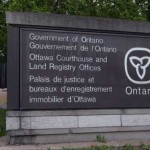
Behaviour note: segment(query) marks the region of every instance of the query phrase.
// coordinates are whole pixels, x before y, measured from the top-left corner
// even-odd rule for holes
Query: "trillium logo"
[[[140,58],[135,56],[131,56],[129,59],[132,65],[135,67],[136,71],[137,74],[140,79],[143,79],[144,78],[146,74],[146,70],[147,68],[150,64],[150,57],[145,56],[145,57]]]
[[[129,50],[125,56],[125,63],[124,61],[126,75],[130,81],[136,84],[149,84],[150,82],[150,78],[147,74],[150,72],[150,50],[146,48],[133,48]],[[148,76],[148,78],[146,77]]]

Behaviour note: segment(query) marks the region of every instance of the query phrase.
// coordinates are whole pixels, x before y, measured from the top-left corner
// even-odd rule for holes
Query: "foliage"
[[[5,121],[6,123],[5,117],[6,119],[6,111],[2,109],[0,109],[0,137],[4,135],[5,135],[6,131],[6,124]]]
[[[51,150],[48,146],[47,149],[47,150]]]
[[[92,16],[103,17],[118,18],[132,20],[145,20],[150,19],[150,4],[148,8],[148,0],[0,0],[0,63],[6,61],[6,48],[7,50],[6,44],[7,46],[6,41],[7,37],[6,36],[6,32],[7,26],[5,22],[5,11],[24,11],[43,12],[47,12],[59,14],[77,15],[86,16]]]
[[[105,135],[97,135],[96,137],[98,142],[105,143],[106,141],[105,137],[103,136]]]
[[[6,43],[7,36],[6,35],[7,27],[5,21],[5,13],[6,3],[3,3],[2,0],[0,0],[0,63],[4,63],[2,62],[6,61],[6,47],[7,43],[6,45],[7,41]]]
[[[134,146],[130,144],[127,144],[123,146],[123,150],[137,150],[137,147]]]
[[[141,150],[150,150],[150,145],[146,145],[143,143],[141,143],[140,146]]]
[[[88,16],[97,16],[104,17],[119,18],[133,20],[146,20],[147,16],[148,6],[148,0],[77,0],[79,1],[73,0],[19,0],[21,1],[15,0],[9,0],[9,5],[8,10],[13,11],[26,11],[43,12],[47,12],[61,14],[77,15]]]

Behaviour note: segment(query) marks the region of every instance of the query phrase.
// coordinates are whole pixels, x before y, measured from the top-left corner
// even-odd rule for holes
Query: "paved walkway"
[[[6,108],[7,96],[7,89],[0,89],[0,108]]]
[[[61,147],[70,148],[76,148],[87,147],[91,147],[93,145],[109,145],[118,146],[122,146],[126,144],[131,144],[136,146],[141,144],[141,141],[136,141],[132,140],[126,141],[115,141],[103,143],[95,142],[88,142],[72,143],[68,143],[52,144],[36,145],[8,145],[9,141],[9,137],[7,136],[0,138],[0,150],[48,150],[49,147],[52,150],[59,150],[63,148]],[[150,145],[150,140],[143,140],[142,143],[147,144],[145,145]]]

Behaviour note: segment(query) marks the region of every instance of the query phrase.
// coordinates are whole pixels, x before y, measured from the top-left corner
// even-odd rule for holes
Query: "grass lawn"
[[[0,137],[5,135],[6,131],[6,110],[0,109]]]

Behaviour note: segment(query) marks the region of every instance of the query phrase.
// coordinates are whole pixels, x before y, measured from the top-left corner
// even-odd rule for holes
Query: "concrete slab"
[[[48,117],[31,117],[31,121],[30,123],[31,129],[43,129],[58,128],[74,128],[78,127],[78,121],[77,116],[54,116],[56,117],[50,116],[51,117],[46,116]],[[27,125],[25,125],[27,128],[28,124],[28,121],[27,123],[26,121]]]
[[[121,124],[120,115],[94,115],[92,116],[79,116],[79,128],[88,127],[101,127],[116,126],[121,126]]]
[[[68,28],[85,29],[89,29],[102,30],[107,31],[105,30],[112,31],[121,31],[126,32],[124,31],[130,32],[149,33],[150,31],[150,24],[140,21],[139,22],[135,21],[130,21],[118,19],[105,18],[95,17],[89,17],[66,15],[62,15],[46,13],[22,12],[7,12],[6,15],[6,23],[11,24],[33,25],[45,26],[54,27]]]
[[[121,116],[122,122],[122,126],[146,126],[150,125],[150,114],[144,114],[146,115],[142,114],[144,115],[123,115]]]
[[[96,110],[92,109],[90,111],[88,110],[64,110],[58,111],[60,110],[56,110],[50,111],[52,110],[39,111],[41,110],[37,111],[9,111],[7,112],[7,116],[11,117],[15,116],[16,118],[16,116],[29,117],[36,117],[36,116],[40,117],[47,116],[81,116],[98,115],[125,115],[146,114],[150,114],[150,109],[94,109]]]
[[[20,129],[20,118],[18,117],[7,117],[6,120],[6,130],[15,130]]]

